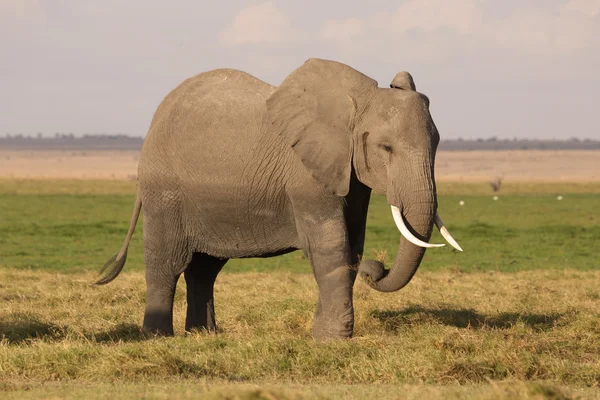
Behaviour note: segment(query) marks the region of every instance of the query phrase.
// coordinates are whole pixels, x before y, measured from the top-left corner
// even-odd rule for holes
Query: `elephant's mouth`
[[[434,244],[423,241],[413,235],[406,225],[401,210],[397,207],[392,205],[391,208],[393,218],[397,227],[402,235],[410,242],[417,246],[425,248],[440,247],[445,246],[445,244]],[[463,250],[452,236],[444,225],[438,213],[436,211],[435,218],[435,224],[438,229],[447,242],[456,249],[462,252]]]

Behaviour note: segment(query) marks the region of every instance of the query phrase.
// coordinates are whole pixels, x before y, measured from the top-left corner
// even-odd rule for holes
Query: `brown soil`
[[[12,151],[0,150],[0,177],[11,178],[38,178],[61,179],[135,179],[137,171],[137,165],[139,157],[139,151]]]
[[[436,176],[439,181],[487,181],[500,176],[509,181],[578,182],[600,182],[600,151],[529,151],[485,151],[439,152],[436,161]],[[139,151],[12,151],[0,150],[0,177],[10,178],[95,179],[134,179],[136,175]]]
[[[514,150],[512,151],[481,151],[439,152],[436,159],[436,176],[438,180],[449,181],[486,181],[496,178],[503,178],[508,181],[576,182],[600,182],[600,151],[566,150]]]

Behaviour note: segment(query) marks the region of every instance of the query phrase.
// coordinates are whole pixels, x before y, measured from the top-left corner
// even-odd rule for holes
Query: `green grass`
[[[505,185],[497,201],[493,201],[491,190],[482,184],[465,184],[461,195],[459,184],[439,184],[439,210],[450,231],[464,249],[464,253],[457,252],[448,247],[428,250],[421,269],[431,271],[455,269],[465,272],[490,270],[505,271],[520,271],[544,268],[590,270],[599,266],[593,252],[600,240],[599,185],[532,185],[538,193],[531,193],[531,188],[523,184]],[[97,269],[120,248],[128,227],[133,204],[135,184],[131,182],[109,181],[100,182],[72,181],[0,181],[0,265],[23,269],[39,269],[69,272]],[[376,252],[386,252],[388,262],[394,259],[399,235],[383,196],[374,196],[369,211],[365,257],[375,257]],[[274,271],[310,272],[310,267],[300,251],[268,259],[231,260],[223,272]],[[126,270],[139,271],[143,269],[142,223],[138,220],[138,229],[132,240]],[[437,230],[431,241],[444,242]],[[564,196],[562,202],[556,199],[557,194]]]

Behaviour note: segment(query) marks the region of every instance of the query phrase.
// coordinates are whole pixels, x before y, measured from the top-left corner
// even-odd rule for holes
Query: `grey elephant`
[[[405,72],[397,74],[389,88],[378,88],[377,82],[346,65],[332,61],[310,58],[276,87],[238,70],[220,69],[202,73],[183,82],[163,99],[153,118],[140,155],[137,192],[130,228],[120,252],[106,263],[96,284],[105,284],[113,280],[123,268],[129,243],[142,207],[147,294],[143,326],[146,331],[166,335],[173,335],[173,299],[178,278],[183,272],[187,288],[187,311],[185,329],[216,330],[213,291],[216,277],[229,258],[278,256],[301,248],[312,266],[319,293],[313,329],[313,338],[352,337],[354,320],[353,287],[358,271],[373,289],[384,292],[398,291],[409,282],[417,270],[427,247],[443,246],[427,243],[435,223],[450,243],[460,250],[438,217],[434,165],[439,135],[429,111],[429,99],[417,92],[411,75]],[[401,234],[397,256],[390,270],[375,260],[362,260],[367,212],[371,191],[385,195]]]

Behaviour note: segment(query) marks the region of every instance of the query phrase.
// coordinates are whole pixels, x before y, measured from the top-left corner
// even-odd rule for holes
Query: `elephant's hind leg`
[[[188,250],[187,242],[182,234],[183,230],[178,215],[169,210],[147,207],[144,213],[144,238],[146,273],[146,305],[143,326],[144,330],[150,334],[173,335],[173,303],[177,282],[179,277],[192,257],[192,252]]]
[[[179,274],[170,274],[162,275],[156,274],[147,267],[146,276],[146,285],[147,289],[146,300],[146,305],[143,325],[144,331],[150,334],[154,334],[170,336],[174,335],[173,326],[173,301]]]
[[[187,313],[185,327],[185,331],[190,331],[195,329],[200,330],[216,331],[213,290],[215,281],[218,274],[228,259],[220,259],[199,253],[194,253],[192,260],[188,266],[184,273],[187,289]]]

